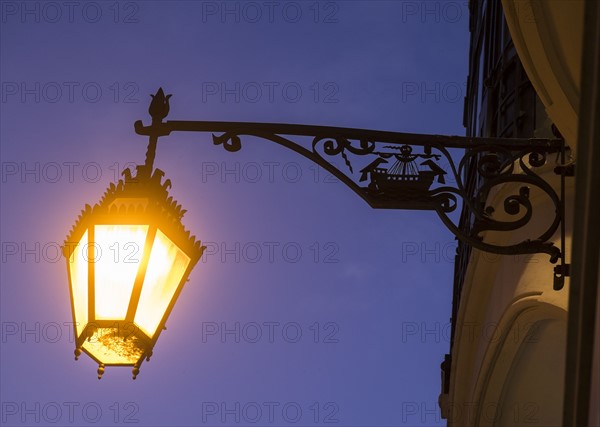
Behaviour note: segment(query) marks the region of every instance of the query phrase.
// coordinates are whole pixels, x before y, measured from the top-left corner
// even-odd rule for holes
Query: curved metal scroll
[[[533,148],[514,152],[497,146],[476,146],[465,153],[457,171],[452,157],[446,148],[437,144],[423,145],[421,152],[417,152],[414,146],[406,144],[396,145],[375,142],[366,138],[360,139],[353,145],[347,138],[321,135],[315,136],[310,150],[280,135],[245,131],[244,135],[266,139],[293,150],[322,167],[345,184],[374,208],[432,210],[436,212],[447,227],[457,238],[472,246],[485,251],[502,254],[520,254],[547,253],[554,264],[560,257],[560,250],[549,241],[560,225],[560,200],[553,188],[534,172],[534,168],[545,166],[547,159],[546,151]],[[517,244],[502,246],[485,242],[479,235],[487,231],[512,232],[528,225],[533,217],[534,209],[529,197],[531,186],[536,187],[549,197],[554,206],[553,218],[542,233]],[[517,192],[504,197],[504,214],[514,219],[494,219],[493,209],[483,203],[493,187],[509,183],[520,184]],[[459,199],[468,206],[475,218],[472,235],[467,235],[447,216],[457,208]],[[478,174],[485,179],[474,195],[467,192],[462,179],[463,172],[470,159],[474,162]],[[238,151],[241,147],[240,132],[226,132],[218,136],[213,135],[213,144],[222,146],[229,151]],[[348,155],[369,156],[374,160],[360,170],[359,181],[367,181],[367,186],[360,186],[352,176],[357,173]],[[446,181],[444,175],[449,174],[439,165],[442,157],[447,161],[456,186],[438,185]],[[340,156],[348,171],[344,173],[327,158]],[[519,165],[523,172],[515,173],[515,164]],[[395,160],[391,166],[389,158]],[[322,155],[318,145],[322,146]]]

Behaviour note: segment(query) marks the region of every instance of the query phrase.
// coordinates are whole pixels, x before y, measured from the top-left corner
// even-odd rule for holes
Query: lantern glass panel
[[[96,252],[94,256],[95,264],[95,314],[97,320],[108,320],[125,319],[130,301],[137,273],[142,261],[145,243],[149,225],[96,225],[94,239]]]
[[[88,321],[88,268],[88,232],[86,231],[74,249],[70,257],[69,263],[74,310],[77,335],[79,337],[85,328]]]
[[[190,258],[163,233],[158,229],[156,235],[149,260],[137,310],[135,316],[135,322],[148,337],[153,337],[167,309],[190,262]]]

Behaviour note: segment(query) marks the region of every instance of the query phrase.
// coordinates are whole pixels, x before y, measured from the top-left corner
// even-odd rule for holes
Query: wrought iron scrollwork
[[[271,141],[293,150],[325,169],[355,192],[373,208],[429,210],[435,211],[447,227],[458,239],[480,250],[501,254],[522,254],[547,253],[554,264],[564,256],[551,240],[561,224],[563,213],[562,201],[552,186],[538,174],[549,162],[549,153],[564,154],[564,142],[559,139],[513,139],[426,135],[331,127],[281,124],[188,121],[174,121],[158,122],[154,120],[152,125],[146,127],[136,121],[135,129],[138,134],[153,136],[167,135],[173,131],[211,132],[214,143],[233,153],[242,149],[242,137],[255,137]],[[456,225],[450,217],[460,204],[466,204],[474,219],[472,230],[467,232]],[[487,237],[518,230],[531,235],[521,242],[501,244],[490,241]],[[535,204],[530,200],[534,191],[536,196],[545,195],[554,207],[553,211],[535,212]],[[475,169],[479,185],[468,190],[465,182],[466,170]],[[537,215],[548,223],[542,231],[533,232],[532,219]],[[503,207],[496,212],[487,202],[492,196],[498,199],[492,204]],[[457,148],[465,152],[451,154],[450,149]]]
[[[229,152],[235,152],[241,150],[241,140],[239,136],[234,134],[226,133],[224,135],[218,136],[213,135],[213,143],[216,145],[222,145],[225,150]]]

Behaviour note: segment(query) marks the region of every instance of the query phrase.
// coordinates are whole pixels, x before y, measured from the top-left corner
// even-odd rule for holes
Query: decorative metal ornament
[[[156,139],[176,131],[213,133],[212,142],[230,152],[240,151],[242,137],[249,136],[271,141],[295,151],[328,171],[373,207],[379,209],[406,209],[435,211],[446,226],[459,240],[475,248],[488,252],[507,255],[547,253],[552,263],[562,262],[555,269],[555,289],[561,289],[569,270],[564,257],[564,179],[572,173],[559,164],[555,171],[560,176],[561,196],[537,172],[548,166],[550,154],[555,154],[563,165],[566,149],[563,139],[486,138],[414,134],[334,127],[286,124],[192,121],[162,121],[166,116],[154,117],[150,126],[144,126],[140,120],[135,123],[135,132]],[[529,196],[535,191],[546,196],[554,207],[552,211],[537,212],[538,218],[546,218],[546,227],[540,231],[530,225],[535,212]],[[457,209],[459,203],[465,205],[474,218],[474,226],[467,231],[453,222],[449,215]],[[502,244],[496,243],[487,237],[517,230],[531,235],[521,242]],[[503,212],[496,212],[487,203],[488,195],[500,188],[510,189],[511,193],[503,195]],[[479,187],[471,189],[467,178],[467,170],[474,170]],[[457,163],[451,154],[450,149],[465,149]],[[561,224],[559,249],[551,240]],[[153,100],[170,98],[160,88]]]
[[[132,366],[134,380],[144,359],[148,361],[168,317],[191,271],[203,253],[204,247],[183,227],[181,220],[185,212],[167,192],[172,182],[163,179],[164,173],[157,169],[151,174],[151,165],[138,166],[135,177],[128,168],[123,172],[124,178],[116,184],[111,184],[98,204],[93,207],[87,204],[64,242],[63,251],[67,264],[76,342],[75,359],[84,351],[99,364],[98,379],[102,377],[105,366]]]

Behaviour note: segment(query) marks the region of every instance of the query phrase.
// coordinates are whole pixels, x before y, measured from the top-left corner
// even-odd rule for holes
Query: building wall
[[[584,0],[502,0],[502,4],[513,41],[523,65],[550,117],[554,121],[571,148],[576,152],[577,142],[578,113],[580,98],[581,63],[583,39]]]
[[[487,254],[459,244],[453,311],[453,329],[449,385],[441,400],[442,411],[451,426],[562,425],[562,419],[569,280],[561,291],[553,290],[553,266],[545,254],[505,256]],[[562,74],[554,78],[565,85],[542,84],[543,70],[532,71],[536,60],[532,57],[520,58],[522,49],[517,45],[527,38],[518,32],[519,39],[513,42],[514,26],[504,18],[502,4],[508,5],[520,21],[544,30],[543,39],[557,24],[563,32],[566,26],[557,22],[560,18],[575,19],[576,11],[565,11],[563,5],[549,12],[533,1],[470,1],[471,19],[470,23],[471,39],[468,90],[465,106],[465,124],[468,135],[510,137],[552,137],[553,122],[569,144],[576,138],[577,102],[578,66],[573,63],[580,59],[581,49],[564,45],[563,38],[542,46],[554,46],[555,55],[545,57],[553,67],[546,71]],[[539,191],[532,189],[530,200],[536,213],[529,228],[511,233],[488,233],[485,238],[500,244],[517,243],[531,236],[531,231],[542,229],[554,212],[554,204]],[[566,181],[566,254],[570,253],[574,192],[574,178]],[[511,184],[488,193],[486,202],[501,213],[506,196],[518,193],[518,187]],[[553,171],[553,160],[538,173],[559,192],[559,178]],[[474,195],[482,182],[472,170],[468,179]],[[469,231],[473,218],[465,210],[461,218],[461,227]],[[577,31],[573,31],[569,44],[577,41]],[[558,247],[561,241],[557,232],[553,239]],[[551,4],[557,0],[544,0]]]
[[[464,426],[511,425],[531,425],[558,426],[562,424],[562,411],[568,294],[568,284],[560,291],[553,291],[553,265],[549,263],[547,255],[496,256],[474,251],[467,271],[457,318],[454,344],[452,350],[452,366],[450,382],[448,425]],[[553,209],[550,204],[539,199],[533,209]]]

